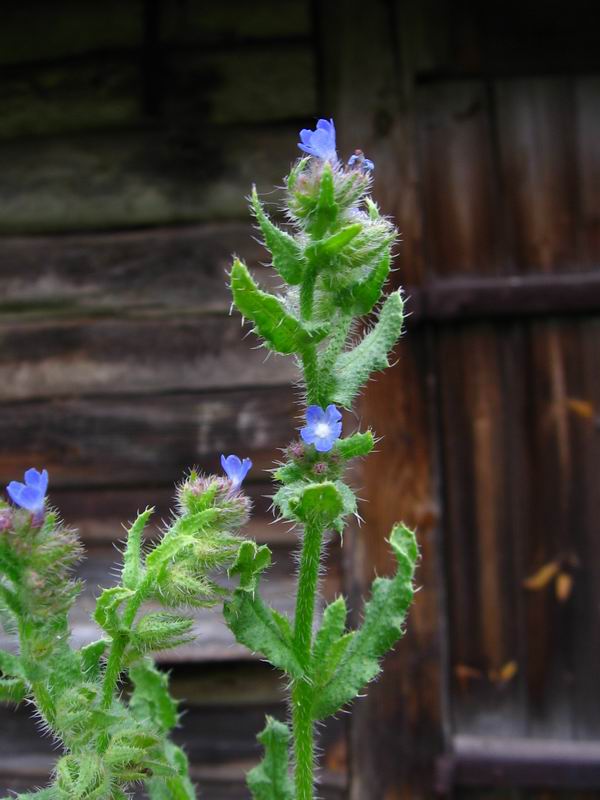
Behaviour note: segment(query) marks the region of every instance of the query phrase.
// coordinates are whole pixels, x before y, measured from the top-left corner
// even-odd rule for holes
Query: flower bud
[[[230,529],[239,528],[247,522],[251,508],[251,500],[243,492],[236,488],[228,478],[213,476],[199,476],[192,472],[189,478],[180,485],[177,492],[178,500],[183,514],[194,514],[211,508],[218,509],[221,513],[219,519],[219,527]]]
[[[12,513],[10,507],[4,507],[0,509],[0,534],[12,528],[13,522]]]

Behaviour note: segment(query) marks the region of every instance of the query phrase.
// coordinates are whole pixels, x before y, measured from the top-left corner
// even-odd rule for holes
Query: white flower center
[[[330,426],[325,422],[319,422],[315,428],[315,432],[316,436],[320,438],[324,438],[330,435]]]

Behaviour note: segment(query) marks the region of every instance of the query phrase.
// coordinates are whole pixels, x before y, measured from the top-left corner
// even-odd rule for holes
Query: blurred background
[[[330,551],[324,597],[345,591],[356,619],[373,576],[391,569],[385,537],[399,517],[417,527],[423,552],[418,593],[404,641],[386,661],[384,675],[349,714],[329,722],[322,731],[322,796],[330,800],[394,800],[442,795],[460,798],[600,798],[600,48],[593,1],[567,0],[474,3],[442,1],[222,0],[3,0],[0,33],[0,479],[5,484],[31,465],[50,469],[52,501],[81,532],[89,555],[80,570],[89,583],[73,617],[75,642],[95,636],[89,617],[96,586],[109,584],[122,524],[150,502],[166,517],[174,484],[193,463],[217,472],[220,452],[250,456],[256,464],[247,487],[257,506],[249,533],[273,547],[276,562],[266,586],[273,604],[291,609],[294,535],[269,523],[267,468],[295,431],[293,370],[284,359],[265,361],[230,312],[225,272],[235,251],[268,283],[265,255],[254,239],[245,199],[254,180],[269,202],[296,155],[297,132],[321,116],[334,117],[342,156],[360,146],[376,163],[374,195],[403,232],[394,279],[406,287],[410,317],[394,368],[371,384],[348,427],[371,424],[385,439],[357,477],[366,522]],[[243,772],[259,757],[255,737],[266,713],[286,715],[280,678],[233,642],[216,613],[198,616],[198,642],[168,656],[173,688],[185,711],[178,737],[187,747],[203,798],[245,798]],[[23,790],[43,783],[56,756],[50,741],[40,738],[29,708],[0,710],[0,790]]]

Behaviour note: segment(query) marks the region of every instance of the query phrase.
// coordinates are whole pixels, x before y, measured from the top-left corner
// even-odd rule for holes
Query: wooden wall
[[[323,732],[323,797],[367,800],[430,797],[436,792],[465,797],[600,796],[600,696],[594,671],[600,659],[599,579],[600,457],[600,57],[589,2],[493,2],[485,5],[429,0],[380,0],[370,3],[297,0],[207,3],[191,0],[85,3],[6,0],[0,32],[0,481],[7,482],[31,464],[49,467],[52,499],[81,531],[89,554],[81,572],[90,582],[74,616],[76,642],[94,636],[88,618],[95,586],[108,584],[121,524],[150,501],[166,516],[174,483],[192,463],[216,471],[220,452],[240,452],[256,462],[249,487],[258,512],[248,532],[273,546],[276,558],[267,589],[278,607],[291,609],[294,537],[268,522],[266,470],[296,426],[292,369],[284,360],[263,360],[230,312],[224,274],[232,251],[246,258],[265,282],[271,280],[250,226],[244,198],[254,180],[267,193],[294,160],[297,131],[319,115],[336,116],[342,153],[360,145],[376,163],[375,195],[403,232],[396,277],[407,289],[412,316],[394,368],[367,391],[358,416],[386,438],[356,483],[363,487],[365,525],[332,550],[324,595],[345,589],[356,617],[374,574],[391,568],[384,538],[397,517],[417,526],[423,551],[419,592],[404,642],[387,661],[384,676],[348,718],[335,719]],[[198,643],[170,655],[173,685],[186,710],[178,737],[186,744],[205,797],[244,798],[243,772],[258,756],[254,738],[266,712],[285,715],[280,678],[233,643],[216,613],[198,616]],[[37,736],[28,711],[1,709],[0,791],[42,783],[55,753]]]

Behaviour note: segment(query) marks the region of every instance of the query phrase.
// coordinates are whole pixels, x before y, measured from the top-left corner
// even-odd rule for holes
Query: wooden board
[[[281,183],[297,153],[295,127],[252,128],[217,131],[213,128],[187,128],[183,120],[180,127],[174,126],[167,130],[145,129],[35,140],[7,142],[0,149],[0,200],[3,210],[0,226],[0,233],[37,233],[116,228],[123,229],[153,225],[225,219],[248,219],[246,198],[254,181],[260,191]]]
[[[285,446],[295,435],[295,408],[293,394],[290,387],[207,393],[182,393],[148,396],[138,395],[77,398],[2,405],[3,434],[0,443],[0,480],[7,483],[33,464],[46,467],[51,473],[51,487],[171,485],[195,464],[212,471],[219,469],[219,454],[235,452],[254,459],[254,477],[272,466],[280,448]]]

